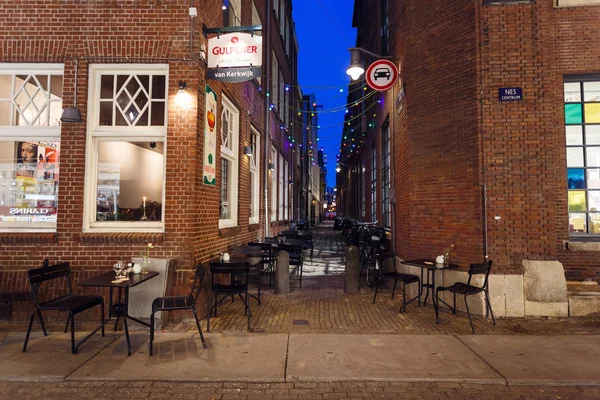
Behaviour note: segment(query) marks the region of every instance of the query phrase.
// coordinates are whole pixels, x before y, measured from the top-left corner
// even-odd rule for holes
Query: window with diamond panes
[[[60,120],[62,108],[64,66],[60,64],[0,64],[0,231],[56,231],[58,200],[60,140]]]
[[[566,78],[564,85],[564,105],[567,163],[569,230],[572,235],[600,235],[600,77],[590,77]]]
[[[91,64],[89,68],[89,128],[87,132],[85,193],[83,230],[93,232],[164,232],[166,145],[167,119],[168,64]]]
[[[98,124],[104,126],[165,126],[166,110],[166,75],[123,75],[103,74],[101,78],[99,103],[100,108]]]

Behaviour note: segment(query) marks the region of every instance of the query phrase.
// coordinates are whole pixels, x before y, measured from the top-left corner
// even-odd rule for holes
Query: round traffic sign
[[[367,83],[372,89],[379,91],[384,91],[392,87],[396,82],[398,78],[398,70],[394,63],[385,59],[381,59],[372,63],[368,68],[365,75]]]

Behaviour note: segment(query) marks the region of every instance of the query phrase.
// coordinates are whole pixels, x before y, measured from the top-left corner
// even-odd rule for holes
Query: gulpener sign
[[[223,34],[208,40],[208,67],[207,78],[227,82],[241,82],[259,78],[262,74],[262,36],[254,35],[249,33],[235,32],[236,33]]]

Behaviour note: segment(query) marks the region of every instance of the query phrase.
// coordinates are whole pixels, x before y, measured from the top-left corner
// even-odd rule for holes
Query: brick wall
[[[40,264],[45,256],[52,262],[70,261],[75,281],[106,271],[115,260],[138,257],[148,241],[158,243],[151,257],[177,259],[173,294],[187,293],[189,275],[197,261],[206,261],[231,246],[264,237],[264,167],[260,162],[260,224],[248,224],[250,183],[249,162],[242,149],[250,142],[250,125],[254,126],[261,134],[261,153],[264,158],[264,95],[255,82],[228,84],[205,80],[205,64],[193,56],[206,41],[202,36],[202,23],[209,27],[222,27],[222,2],[215,0],[194,2],[199,14],[192,28],[188,14],[189,0],[95,0],[80,4],[58,0],[18,1],[0,0],[0,37],[0,62],[65,63],[64,106],[73,104],[74,59],[79,58],[77,102],[84,121],[62,125],[58,225],[56,234],[0,234],[0,290],[27,290],[26,271]],[[169,63],[169,112],[166,153],[166,177],[165,234],[82,234],[88,82],[88,66],[93,63]],[[202,185],[204,92],[206,83],[217,92],[220,105],[223,93],[240,109],[238,228],[218,230],[219,188]],[[174,99],[180,79],[186,81],[193,101],[187,106],[176,105]],[[279,125],[271,123],[270,133],[278,149],[283,146]],[[25,320],[30,307],[16,307],[12,320]],[[244,0],[242,17],[249,26],[250,2]],[[287,223],[277,223],[270,229],[271,236],[288,227]],[[190,29],[194,34],[190,53]],[[289,148],[283,154],[289,159]],[[220,182],[220,168],[216,180]]]

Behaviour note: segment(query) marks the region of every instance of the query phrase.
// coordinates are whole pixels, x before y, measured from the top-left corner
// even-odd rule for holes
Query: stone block
[[[600,313],[600,293],[597,293],[593,295],[579,295],[569,299],[569,315],[573,317],[584,316],[597,313]]]
[[[506,317],[506,304],[507,300],[506,298],[505,283],[506,285],[505,275],[490,275],[488,283],[490,299],[491,304],[494,316],[499,317]]]
[[[569,313],[569,304],[567,301],[563,302],[545,302],[529,301],[525,300],[525,316],[535,316],[558,317],[567,317]]]
[[[524,283],[523,285],[524,279],[523,275],[504,275],[504,286],[506,305],[505,303],[506,317],[523,317],[525,314]]]
[[[524,293],[526,301],[535,302],[560,303],[567,302],[567,285],[563,267],[561,263],[557,261],[545,261],[523,260],[524,274]]]

